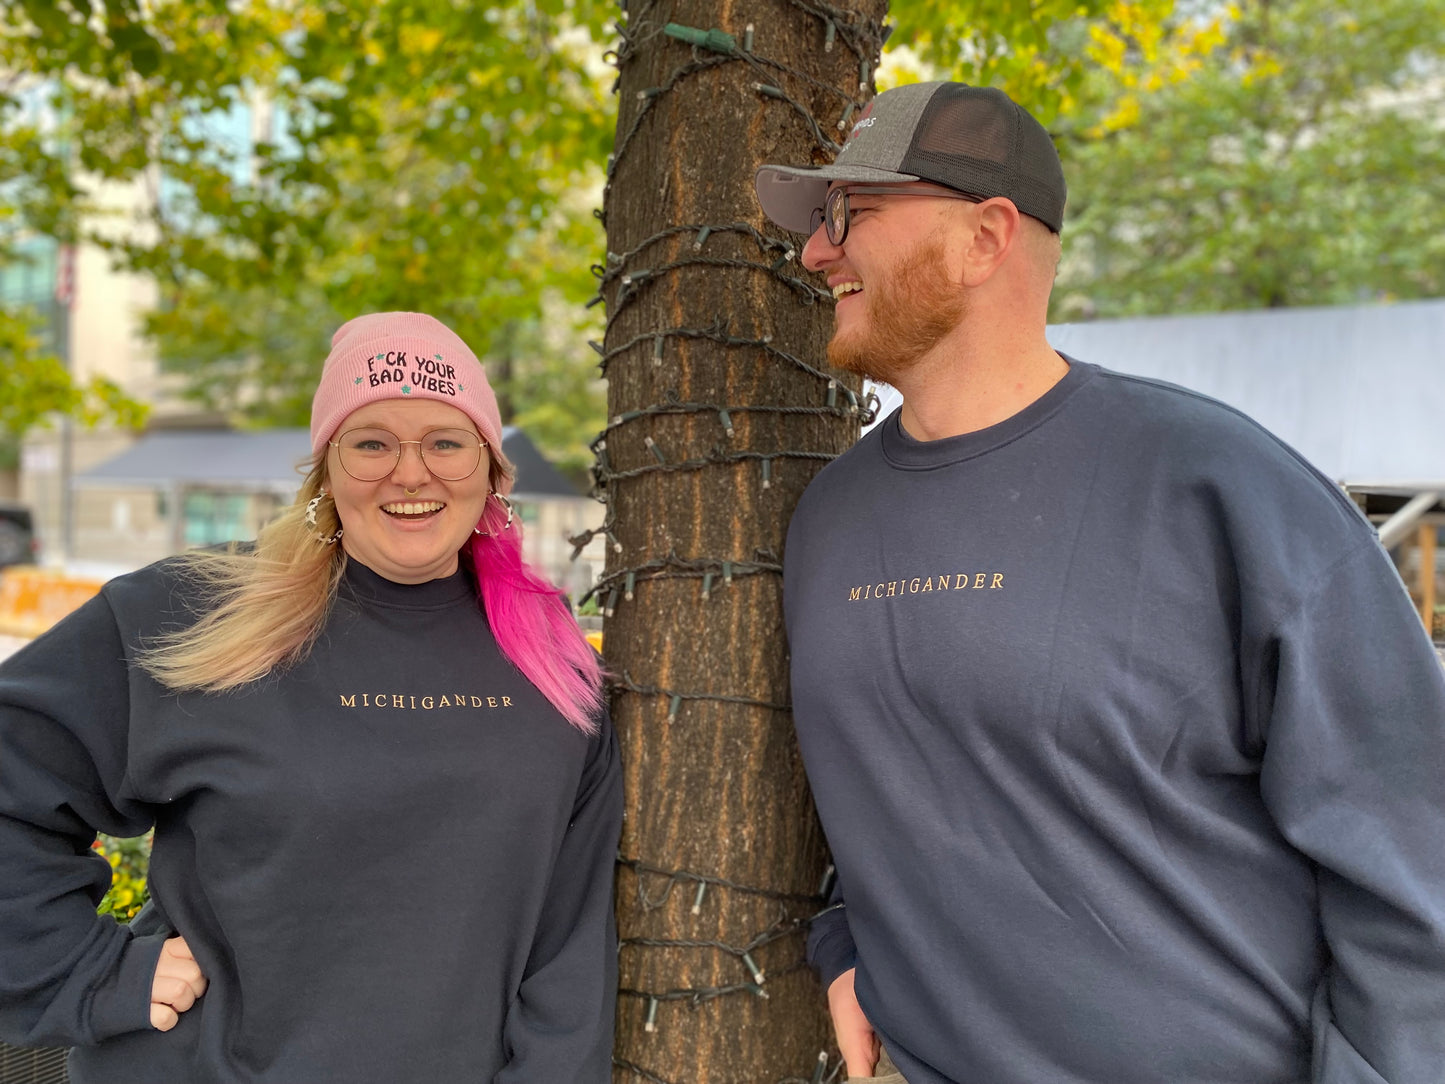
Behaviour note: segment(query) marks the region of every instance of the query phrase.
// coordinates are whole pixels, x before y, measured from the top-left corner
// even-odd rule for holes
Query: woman
[[[98,597],[0,667],[0,1026],[11,1043],[75,1046],[69,1066],[74,1082],[480,1081],[541,1084],[609,1080],[617,953],[610,892],[622,808],[616,742],[601,706],[599,665],[558,594],[523,566],[496,401],[478,360],[456,335],[427,315],[389,312],[356,318],[337,331],[312,404],[313,465],[295,504],[245,550],[184,555],[109,582]],[[111,871],[88,851],[96,831],[133,836],[155,826],[148,907],[126,928],[94,913]]]

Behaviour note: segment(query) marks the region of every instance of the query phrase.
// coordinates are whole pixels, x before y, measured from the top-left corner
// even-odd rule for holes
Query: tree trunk
[[[499,415],[505,425],[513,424],[516,414],[514,390],[516,378],[515,363],[518,352],[519,329],[516,320],[505,321],[494,341],[493,351],[485,359],[486,369],[490,375],[490,382],[497,399]]]
[[[809,0],[762,0],[742,9],[708,0],[634,1],[618,48],[620,119],[604,204],[608,253],[600,287],[609,315],[602,362],[609,382],[609,424],[597,447],[596,477],[607,504],[608,566],[596,593],[604,608],[607,663],[614,675],[613,711],[623,751],[627,808],[618,875],[621,989],[613,1081],[676,1084],[755,1084],[835,1078],[836,1064],[822,993],[802,957],[807,919],[819,909],[827,856],[791,731],[780,559],[789,515],[808,480],[858,436],[857,384],[825,371],[824,348],[832,326],[831,297],[795,258],[803,241],[764,222],[753,192],[753,173],[762,162],[830,162],[844,122],[871,96],[886,0],[850,0],[846,11]],[[731,34],[689,45],[666,25]]]

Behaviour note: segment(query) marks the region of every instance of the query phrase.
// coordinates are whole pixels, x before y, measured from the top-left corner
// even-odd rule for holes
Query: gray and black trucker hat
[[[1031,115],[1000,90],[952,82],[928,82],[897,87],[877,95],[858,119],[833,164],[823,167],[764,165],[754,178],[759,201],[766,216],[784,229],[806,234],[814,210],[823,206],[830,181],[893,184],[923,180],[984,198],[1007,197],[1022,211],[1060,232],[1067,191],[1057,150],[1046,130]]]

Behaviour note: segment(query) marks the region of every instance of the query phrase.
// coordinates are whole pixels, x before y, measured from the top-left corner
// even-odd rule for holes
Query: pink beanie
[[[478,358],[452,330],[430,315],[406,312],[364,314],[345,323],[335,333],[311,407],[311,436],[314,454],[320,455],[345,418],[362,406],[383,399],[432,399],[453,405],[469,416],[491,448],[491,455],[506,465],[502,453],[502,427],[496,399]],[[498,487],[504,491],[511,488],[509,477]]]

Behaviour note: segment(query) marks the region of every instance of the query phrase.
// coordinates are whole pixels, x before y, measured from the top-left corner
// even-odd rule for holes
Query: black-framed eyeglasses
[[[835,246],[843,244],[847,236],[851,217],[849,195],[900,195],[961,200],[974,203],[984,202],[984,197],[954,191],[916,188],[887,185],[848,185],[835,187],[828,192],[824,206],[814,209],[811,216],[809,235],[815,233],[820,225],[825,226],[828,241]]]
[[[337,449],[340,465],[349,476],[363,482],[379,481],[393,473],[400,461],[403,445],[416,444],[426,470],[435,477],[448,481],[459,481],[470,477],[478,467],[485,441],[469,430],[450,428],[430,430],[420,440],[402,440],[388,430],[377,427],[363,427],[344,431],[336,440],[328,442]]]

